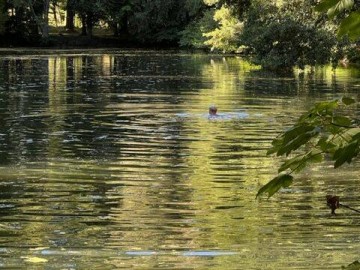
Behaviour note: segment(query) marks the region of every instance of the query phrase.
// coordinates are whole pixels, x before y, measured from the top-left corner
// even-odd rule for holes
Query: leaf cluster
[[[329,18],[333,18],[337,16],[346,11],[350,11],[346,15],[341,21],[338,31],[338,35],[339,37],[347,35],[351,40],[357,40],[360,36],[360,10],[356,7],[353,9],[355,2],[354,0],[322,0],[316,7],[317,12],[326,12]]]
[[[282,187],[286,187],[292,183],[292,174],[300,172],[309,165],[320,162],[327,158],[333,161],[335,169],[346,163],[351,163],[353,159],[357,157],[360,151],[360,129],[356,120],[346,115],[343,110],[347,107],[357,102],[353,98],[343,97],[332,101],[318,103],[307,112],[303,114],[293,126],[279,135],[272,143],[272,147],[267,152],[268,155],[274,154],[277,156],[284,156],[289,158],[282,163],[278,171],[279,175],[277,176],[259,190],[257,196],[266,193],[271,196]]]

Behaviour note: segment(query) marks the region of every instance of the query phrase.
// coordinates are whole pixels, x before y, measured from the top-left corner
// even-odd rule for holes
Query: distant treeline
[[[187,0],[34,0],[0,0],[0,33],[1,37],[0,46],[16,46],[25,45],[69,47],[74,46],[155,46],[195,48],[211,51],[244,53],[252,56],[253,62],[269,69],[288,69],[294,66],[302,68],[307,65],[320,65],[331,62],[335,65],[341,59],[352,62],[360,62],[359,50],[355,38],[351,42],[346,38],[357,31],[346,31],[341,39],[337,38],[337,32],[343,25],[343,19],[351,18],[349,25],[353,27],[360,9],[359,1],[330,0]],[[324,11],[333,9],[332,5],[336,6],[334,19],[330,20]],[[342,2],[350,3],[341,6]]]

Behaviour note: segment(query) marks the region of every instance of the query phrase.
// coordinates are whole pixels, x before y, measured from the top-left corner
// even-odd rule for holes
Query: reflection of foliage
[[[334,161],[334,168],[340,167],[345,163],[350,163],[360,153],[360,127],[357,119],[353,119],[339,112],[340,107],[346,107],[356,102],[352,99],[343,97],[342,99],[317,104],[310,110],[302,115],[293,127],[284,132],[277,138],[273,140],[272,147],[267,154],[272,154],[276,153],[277,156],[288,156],[295,151],[302,148],[305,151],[290,158],[283,163],[278,170],[280,174],[259,190],[257,196],[267,192],[270,197],[282,187],[288,187],[292,182],[293,178],[290,174],[299,172],[305,168],[310,164],[323,161],[325,157],[329,158]]]

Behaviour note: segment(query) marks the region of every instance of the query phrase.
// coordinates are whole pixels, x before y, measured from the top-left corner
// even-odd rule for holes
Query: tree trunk
[[[128,36],[129,34],[128,19],[128,17],[127,16],[123,16],[123,19],[122,17],[120,27],[119,34],[122,35]]]
[[[113,35],[116,37],[119,36],[119,30],[118,23],[113,22],[112,24],[111,22],[111,27],[113,31]]]
[[[5,9],[6,1],[2,1],[0,0],[0,34],[3,34],[5,31],[5,24],[7,20],[7,15],[5,11]]]
[[[81,34],[82,36],[86,36],[87,34],[87,28],[86,21],[86,17],[85,15],[81,15],[82,30]]]
[[[94,26],[93,17],[91,14],[87,14],[86,19],[87,35],[90,37],[92,37],[93,33],[93,24]]]
[[[36,13],[34,7],[34,2],[33,4],[30,0],[29,7],[29,8],[34,24],[34,29],[32,30],[33,34],[37,34],[36,35],[40,32],[43,37],[45,36],[46,38],[48,35],[48,23],[46,23],[44,19],[47,18],[47,22],[48,20],[49,0],[45,0],[42,12],[42,17],[40,13],[40,18]],[[47,11],[45,15],[45,13],[46,9]],[[46,2],[47,4],[47,9],[46,6]]]
[[[42,32],[42,37],[43,37],[47,38],[49,35],[49,14],[50,4],[50,0],[45,0],[44,2],[43,19],[43,24],[41,28]],[[41,22],[40,23],[41,25]]]
[[[74,5],[73,0],[69,0],[67,1],[66,10],[66,30],[70,32],[74,32],[75,30],[74,20],[75,16]]]

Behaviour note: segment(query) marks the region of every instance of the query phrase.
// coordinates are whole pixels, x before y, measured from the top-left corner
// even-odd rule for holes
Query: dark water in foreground
[[[339,194],[344,203],[359,209],[359,162],[334,171],[329,163],[314,167],[297,176],[295,185],[270,199],[254,200],[257,190],[276,174],[280,160],[265,155],[271,140],[316,101],[330,99],[345,94],[359,98],[360,73],[350,69],[340,69],[334,74],[327,68],[316,70],[314,75],[298,74],[293,77],[279,77],[261,72],[237,58],[155,52],[124,51],[107,54],[96,52],[85,54],[57,53],[52,55],[1,57],[0,65],[0,268],[11,269],[269,269],[338,269],[360,258],[359,214],[340,208],[336,217],[331,216],[324,198],[326,194]],[[207,109],[210,104],[218,105],[221,118],[214,120],[207,119]]]

